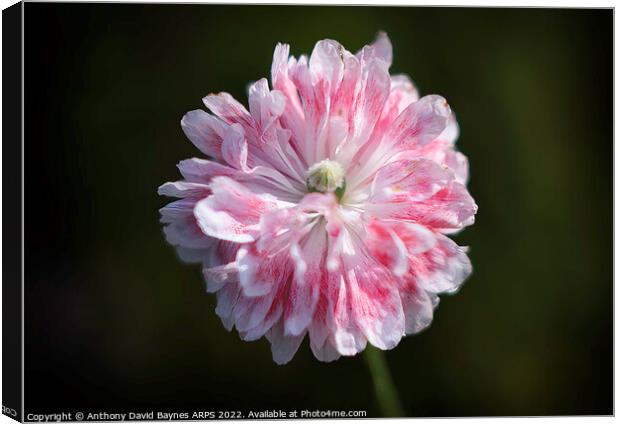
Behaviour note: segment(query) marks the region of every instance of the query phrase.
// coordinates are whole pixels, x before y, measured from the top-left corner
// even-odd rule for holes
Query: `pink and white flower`
[[[271,72],[271,89],[264,77],[249,87],[249,110],[226,93],[210,94],[202,100],[212,114],[199,110],[188,112],[180,122],[187,137],[208,159],[187,159],[177,165],[184,180],[161,185],[159,194],[179,198],[160,210],[166,238],[186,261],[202,263],[207,291],[217,293],[217,312],[228,331],[235,327],[244,341],[266,337],[271,344],[274,361],[280,364],[290,361],[307,334],[313,354],[321,361],[332,361],[343,355],[356,355],[369,343],[383,350],[395,347],[403,336],[419,332],[430,324],[441,293],[454,293],[473,270],[465,250],[446,236],[473,223],[477,207],[467,190],[468,166],[466,157],[454,149],[459,127],[445,99],[437,95],[420,96],[408,76],[389,74],[393,49],[387,36],[381,32],[375,42],[353,55],[334,40],[319,40],[310,56],[290,57],[288,44],[276,45]]]

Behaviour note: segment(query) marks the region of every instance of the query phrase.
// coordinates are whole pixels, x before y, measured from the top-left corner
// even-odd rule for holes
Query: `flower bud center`
[[[344,190],[345,184],[345,172],[343,168],[338,162],[326,159],[312,165],[308,170],[306,182],[309,191],[325,193],[328,192],[336,192],[337,195]]]

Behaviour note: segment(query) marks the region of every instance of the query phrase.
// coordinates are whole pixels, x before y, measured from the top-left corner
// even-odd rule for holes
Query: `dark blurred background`
[[[210,92],[227,91],[245,103],[247,83],[268,75],[273,49],[278,41],[291,43],[293,54],[309,53],[317,39],[335,38],[353,52],[372,40],[378,30],[386,30],[395,46],[393,72],[410,74],[423,94],[444,94],[457,114],[461,126],[460,149],[470,157],[470,189],[479,206],[476,224],[457,236],[459,243],[470,246],[474,273],[457,296],[444,296],[430,330],[404,340],[386,355],[408,415],[423,416],[612,414],[612,49],[613,11],[609,10],[359,7],[60,4],[25,4],[25,255],[26,271],[25,412],[153,409],[164,411],[238,409],[366,409],[371,417],[380,415],[364,360],[356,356],[325,365],[313,358],[306,341],[290,365],[275,366],[265,339],[248,344],[224,329],[214,311],[215,297],[205,293],[199,266],[182,264],[163,237],[157,210],[168,201],[155,193],[161,183],[179,178],[175,166],[180,159],[201,155],[182,134],[179,121],[186,111],[202,107],[201,98]]]

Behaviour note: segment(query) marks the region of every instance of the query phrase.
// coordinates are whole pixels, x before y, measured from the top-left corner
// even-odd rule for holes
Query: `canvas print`
[[[8,112],[5,96],[4,177],[5,206],[15,202],[5,239],[20,248],[4,255],[3,310],[3,414],[19,421],[121,421],[424,417],[613,415],[613,9],[423,7],[205,4],[59,3],[24,2],[3,11],[3,59],[15,65],[3,73],[24,82],[6,90],[21,107]],[[23,33],[23,50],[8,46],[6,33]]]

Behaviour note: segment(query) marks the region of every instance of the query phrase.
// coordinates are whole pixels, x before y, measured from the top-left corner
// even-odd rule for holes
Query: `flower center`
[[[345,188],[345,172],[343,167],[338,162],[326,159],[312,165],[308,170],[306,182],[308,190],[311,192],[319,192],[324,193],[333,191],[340,200]]]

